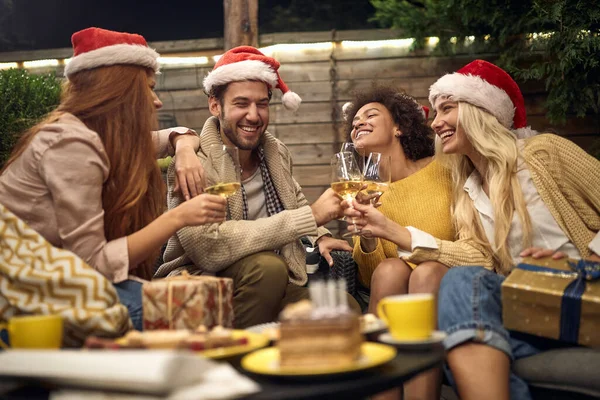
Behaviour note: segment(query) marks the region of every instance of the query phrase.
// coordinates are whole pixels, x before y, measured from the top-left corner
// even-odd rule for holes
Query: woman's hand
[[[186,201],[202,193],[204,185],[204,169],[192,145],[188,142],[194,139],[187,140],[187,136],[197,139],[197,137],[189,135],[179,135],[176,143],[175,162],[176,180],[174,190],[179,192],[180,190]]]
[[[587,260],[596,262],[600,262],[600,256],[594,253],[593,252],[590,256],[586,257]]]
[[[520,254],[521,257],[527,257],[529,256],[535,259],[537,259],[551,256],[553,260],[558,260],[567,257],[566,253],[559,251],[555,252],[554,250],[541,248],[537,247],[531,247],[522,251]]]
[[[367,188],[367,187],[366,183],[361,189],[361,191],[356,195],[355,200],[359,203],[364,205],[368,205],[370,204],[377,208],[383,204],[379,201],[381,194],[376,193],[372,194],[367,194],[366,192],[362,191]]]
[[[379,211],[372,205],[365,205],[361,204],[356,201],[353,201],[353,206],[344,209],[344,214],[348,222],[354,223],[358,229],[366,232],[370,232],[370,237],[379,237],[386,238],[388,231],[388,218]]]
[[[333,267],[334,263],[330,253],[334,250],[338,250],[351,252],[353,249],[345,240],[335,239],[331,237],[327,236],[322,236],[317,242],[318,248],[321,255],[327,262],[330,267]]]
[[[552,256],[552,259],[557,260],[567,257],[567,255],[563,252],[558,251],[557,253],[550,249],[531,247],[522,251],[520,254],[521,257],[525,257],[530,256],[535,259]],[[600,262],[600,256],[594,253],[590,254],[592,255],[584,258],[587,260],[596,262]]]
[[[184,202],[174,209],[177,213],[180,227],[192,226],[223,222],[226,218],[227,207],[227,203],[226,199],[216,195],[212,195],[204,193]]]

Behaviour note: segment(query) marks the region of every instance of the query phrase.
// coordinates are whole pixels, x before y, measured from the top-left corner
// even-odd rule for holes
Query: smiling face
[[[230,82],[223,95],[221,100],[214,97],[209,97],[209,107],[211,114],[218,117],[222,133],[225,137],[226,144],[234,145],[242,150],[253,150],[258,147],[260,140],[268,125],[269,119],[269,93],[267,85],[263,82],[253,81]]]
[[[463,128],[458,124],[458,117],[459,107],[458,102],[452,100],[447,97],[441,96],[435,100],[435,108],[436,116],[431,126],[441,142],[443,154],[470,154],[473,149]]]
[[[364,148],[366,152],[381,151],[394,143],[396,139],[395,136],[401,134],[389,111],[382,103],[368,103],[359,109],[353,119],[351,134],[351,139],[357,148]]]

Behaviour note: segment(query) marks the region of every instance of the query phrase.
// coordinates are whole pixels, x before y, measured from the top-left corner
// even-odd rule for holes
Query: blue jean
[[[481,267],[457,267],[450,270],[442,279],[438,299],[438,320],[439,328],[445,331],[448,335],[443,343],[448,350],[469,341],[487,345],[506,353],[512,361],[537,354],[542,351],[540,344],[545,340],[531,336],[520,335],[507,331],[503,326],[502,318],[501,285],[505,278]],[[532,398],[526,382],[511,372],[510,377],[510,400],[528,400]],[[447,364],[444,368],[448,379],[452,385],[456,389],[455,381]]]
[[[143,330],[142,293],[142,285],[140,282],[132,280],[126,280],[119,283],[113,284],[118,294],[121,303],[126,306],[135,329],[141,331]]]

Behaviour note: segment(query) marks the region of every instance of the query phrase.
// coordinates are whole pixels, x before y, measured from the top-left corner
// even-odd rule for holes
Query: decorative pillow
[[[60,314],[64,317],[65,323],[63,346],[70,347],[81,346],[88,335],[107,337],[119,337],[132,327],[126,307],[119,302],[118,296],[111,282],[71,252],[53,246],[0,203],[0,321],[5,321],[15,315]]]

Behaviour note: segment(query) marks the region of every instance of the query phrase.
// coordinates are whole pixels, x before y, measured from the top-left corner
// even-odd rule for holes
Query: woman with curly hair
[[[459,240],[451,242],[422,231],[412,231],[391,222],[374,208],[356,204],[357,210],[346,209],[346,215],[356,218],[356,225],[395,243],[399,248],[412,251],[405,259],[415,262],[437,261],[452,267],[442,280],[438,295],[438,324],[447,334],[444,344],[447,351],[447,376],[463,400],[490,398],[531,400],[528,384],[511,370],[513,361],[534,355],[560,344],[532,335],[521,334],[507,330],[503,324],[502,283],[523,257],[583,258],[600,262],[600,163],[571,141],[553,134],[537,134],[528,127],[523,96],[516,82],[504,70],[484,60],[475,60],[454,73],[445,75],[431,86],[429,98],[436,111],[432,127],[436,133],[436,155],[453,173],[453,220],[457,228]]]
[[[345,110],[348,117],[346,130],[352,141],[362,155],[377,152],[391,159],[391,183],[388,190],[380,197],[381,205],[378,210],[390,220],[403,226],[411,226],[447,240],[455,240],[455,234],[450,216],[451,188],[450,172],[439,164],[434,158],[434,134],[426,123],[427,108],[420,106],[413,97],[390,87],[374,86],[368,90],[356,93],[352,102]],[[370,288],[369,312],[375,313],[378,302],[385,296],[412,293],[437,293],[440,282],[448,268],[439,262],[408,263],[400,258],[397,245],[389,241],[375,237],[356,237],[353,256],[358,265],[359,282],[365,288]],[[435,370],[413,379],[405,386],[406,398],[439,398],[439,371]],[[363,198],[363,202],[368,203],[369,198]]]

